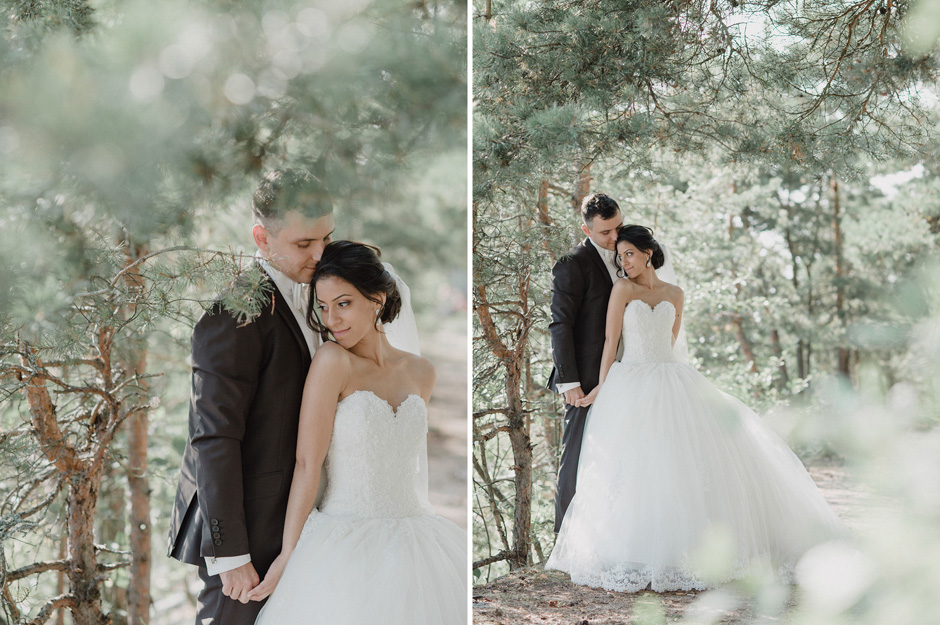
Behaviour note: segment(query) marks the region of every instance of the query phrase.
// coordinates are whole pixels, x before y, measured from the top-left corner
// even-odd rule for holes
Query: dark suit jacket
[[[557,384],[578,381],[586,394],[598,384],[600,364],[604,344],[607,307],[612,287],[610,275],[598,251],[589,240],[585,240],[557,261],[552,269],[552,291],[551,306],[552,320],[549,327],[552,342],[554,367],[551,373],[548,386],[555,392]]]
[[[189,564],[204,565],[204,557],[227,557],[250,553],[255,568],[262,577],[280,550],[289,491],[295,462],[298,422],[304,382],[312,358],[294,314],[273,282],[273,298],[254,321],[241,327],[219,302],[197,322],[192,335],[192,389],[189,419],[189,439],[184,452],[177,494],[171,519],[168,554]]]

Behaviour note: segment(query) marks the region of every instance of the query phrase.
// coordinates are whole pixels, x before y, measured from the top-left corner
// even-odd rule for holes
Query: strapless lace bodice
[[[622,336],[624,351],[621,363],[644,362],[674,362],[678,360],[675,355],[672,343],[673,336],[672,331],[676,316],[675,306],[669,301],[664,300],[652,307],[642,300],[632,300],[626,307],[623,317]]]
[[[406,517],[424,513],[416,486],[419,469],[419,459],[424,448],[428,429],[426,404],[419,395],[409,395],[397,409],[370,391],[356,391],[339,402],[336,411],[332,437],[324,465],[327,484],[318,510],[333,515],[365,517]]]
[[[409,395],[396,409],[370,391],[356,391],[337,404],[332,437],[324,464],[328,484],[320,504],[310,514],[274,592],[262,609],[255,625],[334,623],[345,625],[467,625],[467,533],[442,517],[434,516],[427,501],[426,462],[427,408],[421,396]]]

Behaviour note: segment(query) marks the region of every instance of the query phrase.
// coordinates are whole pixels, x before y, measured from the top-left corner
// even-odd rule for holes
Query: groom
[[[324,248],[330,241],[334,229],[332,200],[320,181],[305,171],[289,170],[267,173],[255,192],[252,205],[254,219],[253,238],[259,250],[259,262],[271,287],[270,300],[252,323],[241,324],[218,301],[197,323],[192,334],[192,389],[189,419],[189,430],[171,522],[168,556],[197,566],[204,586],[198,597],[196,622],[201,625],[252,625],[263,603],[248,600],[248,592],[255,587],[279,552],[295,458],[299,412],[306,374],[319,339],[306,324],[306,288]]]
[[[564,395],[566,407],[564,423],[562,455],[559,467],[555,498],[555,533],[559,531],[566,511],[576,489],[576,479],[585,419],[589,407],[576,407],[574,403],[597,386],[605,336],[606,313],[613,282],[617,279],[616,268],[613,263],[618,228],[622,225],[622,216],[617,202],[605,194],[595,193],[584,198],[581,208],[582,229],[587,238],[556,262],[552,270],[551,322],[549,326],[552,344],[554,366],[549,381],[549,389]]]

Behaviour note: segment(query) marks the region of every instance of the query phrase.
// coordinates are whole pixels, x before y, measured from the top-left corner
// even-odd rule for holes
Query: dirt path
[[[434,363],[438,377],[429,408],[429,436],[428,440],[430,500],[437,513],[466,529],[468,517],[467,508],[467,457],[468,439],[467,388],[467,343],[465,333],[442,328],[428,339],[422,337],[422,353]]]
[[[566,574],[556,571],[544,571],[541,566],[532,566],[473,588],[473,624],[478,625],[522,625],[526,624],[553,625],[625,625],[636,621],[637,615],[652,605],[662,603],[668,623],[679,619],[697,596],[696,592],[649,593],[631,594],[588,588],[572,584]],[[865,492],[849,480],[842,466],[823,465],[810,467],[810,473],[837,514],[854,530],[860,530],[865,511],[886,503]],[[722,611],[718,623],[750,622],[760,615],[753,606],[746,605],[737,609]]]

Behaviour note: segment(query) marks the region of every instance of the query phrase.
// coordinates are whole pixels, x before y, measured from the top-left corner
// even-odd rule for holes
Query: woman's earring
[[[651,263],[651,260],[648,256],[648,259],[646,265],[648,267],[649,267]]]

